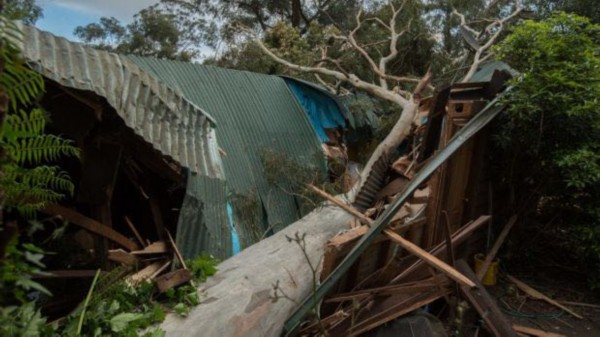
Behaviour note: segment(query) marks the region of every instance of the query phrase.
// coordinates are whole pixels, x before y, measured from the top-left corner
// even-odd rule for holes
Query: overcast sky
[[[157,0],[38,0],[44,11],[44,18],[38,21],[37,26],[44,30],[49,31],[57,35],[66,37],[70,39],[74,39],[72,33],[75,27],[98,21],[101,16],[113,16],[125,23],[130,22],[134,14],[141,10],[159,1]]]

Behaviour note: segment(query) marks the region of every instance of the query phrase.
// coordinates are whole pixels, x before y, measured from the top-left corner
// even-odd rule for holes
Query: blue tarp
[[[286,79],[287,84],[298,100],[309,117],[311,123],[316,132],[318,137],[321,142],[325,142],[330,141],[324,129],[334,129],[339,127],[346,128],[346,120],[339,106],[333,98],[323,92],[310,87],[297,81]]]

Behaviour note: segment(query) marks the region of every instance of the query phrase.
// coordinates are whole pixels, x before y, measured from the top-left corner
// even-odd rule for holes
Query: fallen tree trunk
[[[297,306],[302,301],[314,290],[313,275],[307,257],[316,269],[320,270],[320,263],[323,257],[326,241],[342,230],[348,229],[348,223],[353,217],[337,206],[326,205],[318,208],[305,217],[272,236],[259,242],[219,264],[217,274],[210,278],[201,286],[202,296],[202,303],[191,311],[185,319],[169,314],[160,327],[167,332],[167,336],[254,336],[258,337],[279,336],[286,320]],[[296,233],[304,237],[306,257],[297,242],[289,241],[288,237],[294,238]],[[272,300],[275,283],[288,298],[280,298],[276,301]]]

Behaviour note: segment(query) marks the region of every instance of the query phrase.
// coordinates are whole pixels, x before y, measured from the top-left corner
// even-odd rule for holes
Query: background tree
[[[200,47],[207,41],[206,37],[210,35],[210,27],[202,21],[196,21],[197,18],[188,17],[160,3],[142,10],[135,15],[132,23],[124,26],[115,18],[102,17],[98,23],[92,23],[85,26],[78,26],[73,33],[85,43],[91,46],[102,49],[125,54],[132,54],[162,58],[189,61],[200,55]]]
[[[36,0],[6,0],[4,7],[4,14],[6,18],[13,20],[20,20],[27,24],[35,24],[39,19],[43,17],[43,13],[42,8],[38,5]]]
[[[600,95],[600,25],[592,24],[588,19],[571,14],[559,13],[542,22],[526,21],[515,29],[499,46],[499,56],[523,75],[514,81],[516,88],[508,98],[508,113],[499,124],[499,132],[496,137],[499,148],[494,151],[499,163],[498,193],[512,197],[504,210],[511,214],[519,210],[528,215],[531,225],[522,229],[528,232],[520,237],[528,238],[523,247],[532,248],[530,239],[532,235],[541,236],[540,241],[556,245],[559,249],[540,252],[525,249],[529,256],[551,258],[551,251],[563,252],[561,259],[565,257],[564,251],[577,253],[585,268],[591,271],[588,275],[595,277],[595,286],[599,287],[600,253],[600,106],[598,99]],[[543,245],[534,245],[538,249]]]

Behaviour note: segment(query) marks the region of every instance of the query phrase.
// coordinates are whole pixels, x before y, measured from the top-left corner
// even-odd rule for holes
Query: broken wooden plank
[[[600,309],[600,305],[593,304],[580,302],[564,301],[557,301],[560,303],[564,305],[578,306],[591,308]]]
[[[491,218],[488,214],[480,217],[474,221],[462,227],[452,235],[452,245],[455,247],[462,243],[474,232],[487,222]],[[418,260],[407,268],[393,279],[390,283],[397,283],[410,276],[412,278],[422,276],[427,274],[424,268],[425,264],[424,260]],[[441,259],[446,252],[446,243],[444,242],[439,244],[429,251],[431,254]],[[419,275],[419,271],[423,271],[423,275]]]
[[[128,278],[128,281],[134,284],[137,284],[147,279],[148,279],[162,267],[165,262],[164,261],[159,261],[152,263],[136,273],[132,275]]]
[[[409,203],[416,204],[420,204],[425,203],[428,201],[429,197],[430,189],[429,187],[425,187],[424,189],[416,190],[414,194],[408,201]]]
[[[444,273],[457,282],[466,286],[475,287],[475,284],[463,275],[447,264],[411,242],[405,239],[395,232],[386,229],[382,232],[389,237],[393,241],[397,243],[435,268]],[[371,225],[375,222],[367,217],[351,206],[345,204],[337,198],[314,186],[309,184],[308,187],[323,197],[340,207],[367,224]]]
[[[184,269],[188,269],[184,259],[183,259],[182,255],[179,250],[171,234],[168,230],[166,230],[168,237],[169,240],[172,246],[176,256],[179,262]]]
[[[521,281],[510,275],[507,275],[507,278],[512,282],[520,289],[528,295],[533,298],[538,300],[542,300],[561,309],[575,317],[583,320],[583,317],[567,307],[561,304],[545,295]]]
[[[158,291],[162,293],[172,288],[191,281],[192,277],[191,272],[187,269],[180,269],[160,276],[155,279],[156,287],[157,285]]]
[[[139,233],[134,225],[126,215],[124,218],[124,219],[126,223],[134,234],[139,243],[144,247],[148,245],[146,243]]]
[[[138,263],[138,259],[133,255],[119,248],[120,249],[109,250],[108,253],[108,259],[112,261],[117,262],[124,265],[135,265]]]
[[[475,274],[464,260],[458,260],[456,263],[456,268],[478,285],[476,288],[469,288],[462,286],[460,288],[462,292],[482,318],[486,324],[486,327],[497,337],[517,337],[516,333],[493,299],[485,289]]]
[[[426,305],[444,296],[444,292],[436,291],[431,293],[420,293],[414,294],[408,298],[401,298],[394,301],[392,296],[387,300],[388,304],[380,311],[375,308],[371,309],[372,314],[364,320],[358,322],[353,326],[351,328],[346,335],[351,336],[358,336],[378,327],[399,317]]]
[[[369,295],[379,295],[377,296],[390,295],[404,293],[413,293],[433,290],[447,287],[451,283],[449,279],[441,275],[443,278],[436,282],[431,278],[412,283],[390,285],[374,288],[358,290],[346,293],[338,294],[326,299],[324,303],[332,303],[348,301],[363,298]]]
[[[384,233],[394,241],[404,248],[424,261],[434,268],[442,272],[460,284],[471,288],[477,285],[471,280],[446,263],[399,235],[389,230],[384,230]]]
[[[167,267],[171,265],[171,261],[167,261],[157,270],[149,277],[150,280],[154,279],[164,271]]]
[[[136,255],[160,254],[168,253],[168,249],[166,243],[162,241],[158,241],[153,243],[152,243],[143,249],[142,250],[132,251],[131,254]]]
[[[369,226],[365,225],[361,225],[363,226],[356,227],[341,234],[329,240],[327,244],[330,247],[340,250],[340,248],[348,243],[357,239],[369,231]]]
[[[79,226],[91,232],[106,238],[130,250],[136,250],[140,248],[137,244],[118,232],[100,222],[87,217],[76,211],[56,204],[47,204],[41,211],[47,214],[60,216],[65,220],[71,223]]]
[[[502,230],[490,251],[488,253],[479,270],[477,274],[477,278],[481,281],[486,273],[490,265],[495,258],[500,248],[504,242],[509,232],[512,228],[516,222],[518,216],[513,215],[509,220]]]
[[[511,325],[516,332],[526,334],[531,336],[540,337],[566,337],[566,335],[558,334],[528,327],[515,324]]]

